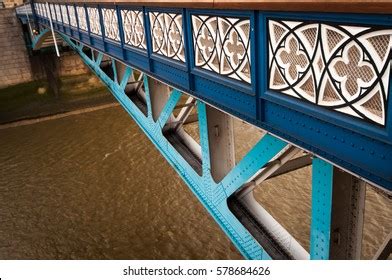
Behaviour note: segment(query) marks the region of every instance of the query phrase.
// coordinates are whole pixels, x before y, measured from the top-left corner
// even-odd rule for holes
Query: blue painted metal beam
[[[117,27],[119,34],[119,42],[108,38],[105,33],[102,7],[87,4],[82,7],[97,7],[102,36],[92,35],[88,12],[85,19],[87,31],[80,28],[82,19],[77,16],[77,26],[71,26],[56,20],[55,30],[64,34],[144,72],[176,88],[192,95],[227,112],[268,131],[302,148],[310,151],[340,167],[392,192],[392,129],[391,98],[385,100],[386,122],[384,126],[368,122],[297,99],[268,89],[269,72],[268,65],[268,45],[267,36],[269,32],[267,24],[269,19],[299,21],[310,20],[331,25],[338,24],[366,26],[379,30],[392,30],[392,17],[385,15],[351,15],[319,14],[289,13],[268,13],[260,11],[238,11],[171,9],[106,5],[105,8],[113,9],[117,17]],[[194,41],[191,24],[193,15],[228,17],[249,20],[252,69],[250,75],[251,83],[242,82],[195,66]],[[178,15],[183,26],[184,57],[168,57],[154,51],[151,33],[151,15],[167,12]],[[141,19],[144,23],[144,47],[132,45],[126,35],[124,22],[127,12],[141,12]],[[47,18],[37,13],[38,22],[43,26],[48,26]],[[391,91],[392,85],[387,92]]]
[[[96,59],[89,58],[83,51],[83,44],[74,42],[67,35],[61,35],[65,42],[69,44],[81,57],[88,67],[105,83],[116,98],[177,172],[184,181],[244,256],[249,259],[270,259],[269,255],[264,250],[231,212],[228,207],[227,199],[252,178],[257,172],[286,147],[287,143],[269,134],[265,135],[221,181],[216,183],[211,175],[210,155],[208,137],[206,106],[201,100],[197,102],[200,133],[200,143],[202,150],[202,175],[198,174],[170,143],[164,136],[162,131],[183,93],[174,88],[158,119],[154,121],[152,114],[152,107],[150,99],[150,91],[147,76],[143,76],[147,107],[147,117],[138,108],[126,95],[124,90],[133,73],[132,67],[127,66],[122,77],[118,79],[116,73],[113,80],[106,75],[100,67],[103,56],[103,52],[98,52]],[[329,253],[333,175],[333,166],[316,157],[313,161],[311,231],[310,259],[329,259]],[[112,59],[112,66],[116,61]]]
[[[310,248],[311,259],[321,260],[325,260],[329,259],[330,245],[330,240],[331,234],[330,230],[331,226],[332,204],[333,174],[333,165],[330,164],[315,157],[312,164],[312,196],[311,219]]]
[[[157,121],[153,121],[147,77],[144,75],[144,84],[147,101],[148,113],[147,117],[136,107],[124,93],[124,89],[129,78],[132,74],[132,69],[128,66],[121,81],[117,82],[110,79],[99,67],[100,59],[95,62],[82,52],[81,48],[73,43],[69,38],[63,35],[63,39],[78,53],[86,64],[105,83],[116,98],[168,161],[204,206],[210,213],[244,256],[250,259],[269,259],[268,255],[234,216],[228,208],[227,199],[233,192],[237,190],[288,144],[268,134],[261,139],[253,148],[221,182],[215,184],[210,172],[210,167],[206,109],[206,105],[200,101],[197,103],[200,131],[200,137],[203,159],[203,174],[200,176],[179,153],[171,145],[162,133],[162,128],[173,111],[182,94],[177,89],[173,90]]]

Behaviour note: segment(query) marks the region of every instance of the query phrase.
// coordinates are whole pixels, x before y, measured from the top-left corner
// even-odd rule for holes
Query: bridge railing
[[[15,8],[16,14],[19,16],[25,16],[26,14],[31,15],[32,15],[32,8],[30,4],[24,4],[26,5],[22,5]]]
[[[365,12],[391,12],[391,4],[370,4],[365,1],[356,1],[350,6],[344,1],[335,5],[338,12],[350,7],[354,13],[334,13],[334,6],[323,5],[324,0],[297,6],[295,10],[320,10],[324,6],[330,13],[275,11],[280,7],[269,1],[257,1],[250,6],[253,10],[213,9],[240,6],[208,1],[198,3],[198,8],[192,8],[188,2],[173,2],[171,7],[160,7],[158,2],[150,6],[122,1],[116,5],[109,2],[93,3],[51,1],[48,5],[40,1],[34,1],[34,7],[38,22],[47,27],[51,18],[55,30],[124,62],[172,86],[199,98],[227,112],[262,128],[376,184],[392,191],[392,121],[390,93],[391,89],[390,65],[392,40],[392,17],[387,14],[369,14]],[[258,10],[264,7],[270,11]],[[286,9],[294,6],[289,3]]]
[[[105,84],[190,188],[246,258],[305,259],[360,258],[365,198],[365,184],[362,178],[388,190],[392,190],[392,154],[390,100],[390,73],[392,21],[389,15],[336,13],[346,11],[349,3],[352,12],[363,12],[367,0],[342,1],[329,6],[323,6],[328,0],[295,5],[285,0],[272,1],[264,0],[253,2],[245,10],[227,2],[206,0],[196,3],[197,7],[186,1],[169,3],[155,2],[129,2],[121,0],[119,4],[75,1],[65,3],[53,0],[47,4],[39,1],[34,3],[34,12],[41,31],[34,42],[34,49],[39,49],[50,36],[55,37],[53,30],[70,46]],[[312,163],[310,245],[308,251],[255,199],[255,189],[272,177],[308,166]],[[231,114],[263,129],[267,132],[242,159],[235,161],[234,119]],[[198,125],[198,140],[186,132],[186,120]],[[372,4],[368,10],[374,12],[388,12],[391,4],[385,3],[380,5]],[[297,154],[300,149],[308,151],[303,155]],[[316,13],[324,7],[328,13]],[[285,2],[287,6],[275,4]]]

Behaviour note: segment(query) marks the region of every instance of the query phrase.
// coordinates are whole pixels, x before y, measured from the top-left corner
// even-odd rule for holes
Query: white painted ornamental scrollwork
[[[390,67],[392,40],[392,29],[387,29],[372,27],[368,27],[299,22],[294,21],[268,20],[269,34],[269,88],[273,90],[308,101],[315,104],[381,125],[385,125],[389,89]]]
[[[55,6],[55,10],[56,16],[55,18],[57,22],[62,22],[61,13],[60,5],[56,4],[53,6]]]
[[[35,3],[33,4],[34,8],[36,14],[40,15],[39,9],[38,6],[40,4]]]
[[[88,19],[89,17],[90,32],[96,35],[102,35],[101,28],[99,12],[97,8],[93,7],[87,7]]]
[[[41,3],[39,3],[38,8],[39,6],[40,14],[43,18],[45,13],[44,7],[45,8],[43,4]]]
[[[104,26],[105,33],[105,37],[106,37],[115,41],[120,41],[119,28],[118,22],[117,13],[115,9],[103,8],[102,11]]]
[[[229,77],[247,83],[251,84],[250,33],[250,19],[212,16],[196,15],[192,15],[193,43],[195,66],[217,73],[223,76]]]
[[[64,5],[59,6],[61,7],[62,18],[64,23],[65,24],[69,25],[68,15],[67,11],[67,7]]]
[[[145,31],[143,15],[143,11],[135,10],[121,10],[122,23],[123,27],[125,43],[130,46],[146,50],[146,44]]]
[[[79,24],[79,29],[83,30],[84,31],[88,31],[87,26],[86,12],[84,7],[82,6],[77,6],[76,8],[77,16]]]
[[[68,12],[69,16],[70,24],[72,27],[77,28],[77,23],[75,11],[75,7],[72,5],[68,5],[67,8],[68,8]]]
[[[36,14],[37,14],[42,17],[42,15],[41,8],[39,3],[37,4],[38,3],[34,3],[34,7]]]
[[[55,20],[56,20],[55,8],[53,4],[49,4],[50,6],[49,5],[51,19],[54,21]]]
[[[151,28],[152,48],[153,53],[159,54],[175,60],[185,62],[185,55],[183,39],[183,32],[182,15],[173,13],[150,12],[149,16]]]
[[[46,7],[46,5],[42,3],[39,3],[43,19],[44,18],[48,18]]]

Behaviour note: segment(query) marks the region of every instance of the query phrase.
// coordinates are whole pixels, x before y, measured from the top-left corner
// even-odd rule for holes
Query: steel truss
[[[189,95],[181,105],[179,100],[186,94],[140,72],[139,76],[134,69],[123,63],[64,35],[60,34],[63,40],[78,53],[87,66],[102,80],[127,112],[176,171],[243,255],[249,259],[336,259],[359,258],[361,249],[364,201],[364,183],[352,175],[342,171],[322,159],[308,155],[292,159],[299,149],[270,134],[266,133],[243,158],[239,163],[235,164],[234,149],[233,117]],[[306,251],[253,197],[253,188],[269,178],[309,165],[312,164],[312,200],[310,244],[310,252]],[[185,123],[198,121],[200,138],[200,145],[182,129]],[[42,42],[43,34],[51,31],[45,29],[35,42]],[[192,115],[193,107],[197,107],[197,115]],[[174,109],[181,110],[177,116],[173,115]]]

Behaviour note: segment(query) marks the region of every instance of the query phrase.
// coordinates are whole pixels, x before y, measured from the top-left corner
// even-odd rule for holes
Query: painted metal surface
[[[333,176],[333,166],[330,164],[319,159],[315,158],[312,165],[312,193],[311,222],[310,245],[310,251],[311,259],[325,260],[329,259],[330,237],[330,233],[332,202]]]
[[[289,13],[273,12],[166,8],[102,4],[71,4],[49,5],[49,11],[44,11],[42,3],[34,3],[37,19],[41,25],[48,26],[48,13],[57,19],[54,23],[55,30],[138,69],[174,87],[184,91],[226,112],[258,126],[351,172],[381,187],[392,190],[392,118],[389,94],[391,90],[390,66],[392,37],[392,17],[385,15],[352,15]],[[77,23],[75,27],[74,12]]]
[[[110,79],[100,68],[101,55],[94,61],[85,55],[82,51],[82,45],[78,46],[67,37],[63,36],[64,40],[77,51],[84,61],[108,87],[117,99],[138,124],[162,154],[174,168],[230,238],[244,256],[251,259],[269,258],[262,248],[242,226],[229,210],[226,199],[246,182],[263,166],[286,146],[286,143],[270,135],[263,137],[255,146],[220,182],[216,183],[211,176],[210,169],[209,149],[206,110],[206,105],[200,101],[197,103],[200,131],[200,142],[202,153],[202,175],[198,175],[185,159],[172,147],[161,131],[175,107],[181,96],[181,92],[173,89],[169,98],[156,121],[154,121],[151,103],[148,77],[144,75],[144,83],[148,113],[146,117],[125,94],[124,89],[129,78],[132,74],[132,68],[128,67],[119,83]]]
[[[46,7],[36,2],[34,6],[42,32],[32,44],[37,46],[47,32],[48,20],[52,15],[54,28],[72,48],[76,50],[85,62],[101,79],[186,183],[245,257],[252,259],[270,259],[269,255],[232,213],[227,204],[228,199],[253,178],[264,167],[292,143],[317,155],[313,160],[311,243],[309,255],[311,259],[329,259],[331,255],[331,227],[333,207],[334,165],[341,167],[387,190],[392,190],[392,123],[390,100],[390,67],[392,39],[392,20],[389,16],[351,15],[343,18],[333,14],[310,14],[251,11],[235,11],[145,7],[106,4],[52,4]],[[288,142],[267,133],[235,167],[220,170],[215,174],[217,150],[211,150],[211,142],[218,141],[211,133],[212,115],[216,122],[228,123],[226,117],[215,115],[207,103],[258,126]],[[198,117],[200,130],[201,172],[197,171],[173,146],[164,135],[163,128],[172,120],[172,113],[182,94],[182,90],[197,98]],[[166,84],[155,85],[147,75],[143,76],[146,105],[145,115],[123,91],[133,73],[133,67]],[[99,66],[104,58],[111,60],[113,78],[109,77]],[[83,51],[84,45],[93,48],[96,55],[91,59]],[[296,248],[295,253],[303,258],[308,255]],[[230,145],[230,135],[226,135],[225,144]],[[265,213],[257,206],[257,213]],[[230,157],[230,150],[225,156]]]
[[[197,101],[202,167],[202,172],[198,173],[180,153],[175,149],[164,135],[163,131],[166,124],[173,120],[172,114],[182,95],[180,91],[176,89],[171,90],[164,84],[155,86],[153,81],[146,75],[142,76],[147,109],[145,115],[126,94],[125,90],[129,81],[134,82],[133,69],[117,60],[107,57],[104,53],[95,51],[93,57],[89,57],[83,50],[84,44],[75,41],[66,35],[61,34],[63,40],[73,48],[81,57],[86,64],[108,87],[113,94],[184,181],[244,256],[249,259],[271,259],[268,254],[252,235],[229,209],[228,199],[256,177],[263,167],[274,168],[271,164],[279,155],[283,155],[289,146],[287,143],[269,134],[265,135],[244,157],[236,166],[232,164],[219,175],[219,179],[212,175],[215,162],[216,151],[211,151],[214,142],[217,135],[209,135],[214,132],[212,118],[217,122],[227,123],[227,116],[217,117],[207,111],[216,110],[201,101]],[[294,258],[329,259],[330,255],[332,205],[332,192],[334,181],[334,166],[318,158],[313,158],[311,230],[310,239],[311,245],[309,255],[275,220],[253,199],[244,200],[252,210],[250,213],[263,214],[258,219],[267,225],[273,224],[272,231],[281,235],[284,240],[292,240],[287,245]],[[108,63],[112,66],[113,72],[112,78],[105,73],[101,66]],[[46,29],[39,37],[43,37],[51,31]],[[153,100],[158,96],[165,96],[157,102]],[[231,136],[225,136],[223,140],[230,142]]]

